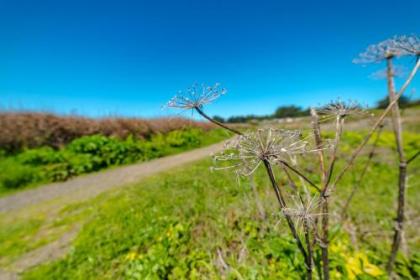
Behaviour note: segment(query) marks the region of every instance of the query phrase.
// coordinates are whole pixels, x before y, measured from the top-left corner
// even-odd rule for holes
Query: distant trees
[[[274,114],[275,119],[276,118],[295,117],[308,116],[309,114],[309,109],[303,109],[300,107],[293,105],[289,105],[291,106],[282,106],[277,108]]]
[[[289,105],[285,106],[279,106],[273,114],[265,115],[253,115],[255,114],[233,116],[226,118],[217,115],[212,118],[218,122],[225,123],[243,123],[248,122],[252,120],[266,120],[280,118],[293,118],[298,117],[309,116],[310,112],[309,108],[305,109],[299,106],[293,105]],[[406,96],[401,96],[399,100],[399,108],[406,108],[415,106],[420,105],[420,99],[412,100]],[[389,100],[388,96],[386,96],[377,102],[374,108],[379,109],[386,109],[389,104]]]
[[[409,97],[402,95],[398,101],[399,107],[402,108],[412,107],[413,106],[420,105],[420,100],[411,100]],[[377,102],[377,104],[376,108],[379,109],[386,109],[389,104],[389,98],[390,97],[386,96],[385,97]]]
[[[212,118],[222,123],[241,123],[248,122],[252,120],[265,120],[278,118],[297,117],[305,116],[309,116],[309,109],[304,109],[301,107],[293,105],[289,105],[287,106],[281,106],[277,108],[273,114],[265,115],[252,115],[254,114],[246,115],[232,116],[226,119],[220,116],[215,116]]]

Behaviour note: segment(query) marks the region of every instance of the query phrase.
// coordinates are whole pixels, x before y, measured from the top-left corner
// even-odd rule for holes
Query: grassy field
[[[23,279],[301,279],[304,275],[303,263],[294,243],[290,236],[285,222],[278,212],[276,202],[263,170],[259,170],[254,178],[258,196],[264,208],[265,219],[256,205],[256,196],[247,180],[238,180],[228,171],[210,171],[211,161],[205,160],[146,180],[120,190],[106,193],[88,202],[63,206],[53,213],[46,205],[24,211],[0,216],[0,266],[12,270],[14,261],[24,254],[58,238],[66,231],[82,227],[69,253],[62,259],[34,267],[23,274]],[[350,207],[350,219],[331,231],[331,257],[332,279],[386,279],[384,267],[389,250],[395,207],[397,173],[392,133],[386,130],[382,135],[379,149],[368,171],[368,175]],[[399,256],[396,270],[403,279],[417,279],[420,275],[420,240],[417,233],[419,210],[417,203],[420,198],[418,190],[418,180],[420,165],[418,159],[410,167],[408,198],[408,218],[405,245],[408,257]],[[336,199],[332,201],[333,213],[331,219],[338,220],[343,201],[348,195],[367,157],[366,153],[338,187]],[[351,131],[344,134],[343,150],[344,154],[357,144],[364,133]],[[405,137],[409,156],[419,149],[420,134],[406,132]],[[285,179],[278,174],[281,185],[285,185]],[[307,165],[305,169],[312,170],[315,166]]]

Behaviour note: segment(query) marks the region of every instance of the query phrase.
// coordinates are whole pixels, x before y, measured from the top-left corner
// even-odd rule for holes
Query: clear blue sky
[[[297,104],[304,107],[326,102],[337,97],[357,99],[362,102],[372,104],[385,94],[385,81],[368,78],[379,66],[362,67],[352,64],[352,59],[368,45],[395,35],[420,33],[420,0],[336,1],[267,1],[261,0],[249,1],[185,0],[173,1],[87,1],[42,1],[0,0],[0,106],[4,109],[21,109],[46,110],[61,113],[75,112],[91,116],[99,116],[111,114],[151,117],[169,114],[160,108],[171,96],[195,82],[213,83],[219,82],[228,89],[228,94],[207,109],[209,113],[225,116],[250,113],[261,114],[271,113],[279,105]],[[420,87],[418,76],[412,87]]]

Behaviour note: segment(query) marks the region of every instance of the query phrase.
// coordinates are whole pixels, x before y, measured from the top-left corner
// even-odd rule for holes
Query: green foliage
[[[3,188],[12,189],[16,189],[24,185],[28,185],[37,180],[38,179],[37,175],[37,168],[30,166],[25,165],[20,163],[14,159],[5,159],[0,162],[0,190]]]
[[[164,134],[153,135],[150,140],[136,139],[130,136],[125,139],[121,139],[99,135],[85,136],[72,141],[69,145],[57,151],[50,147],[44,147],[26,150],[16,155],[8,157],[4,156],[0,157],[0,167],[2,171],[0,175],[0,193],[37,183],[43,182],[62,181],[74,176],[100,170],[112,166],[127,164],[139,161],[144,161],[216,142],[225,138],[229,135],[216,129],[206,132],[197,128],[189,128],[182,130],[177,130]]]
[[[268,214],[265,220],[259,218],[253,195],[246,181],[237,182],[229,171],[209,172],[211,161],[205,161],[150,178],[129,188],[111,192],[95,200],[73,206],[78,212],[82,209],[95,209],[83,219],[87,222],[74,244],[74,248],[64,259],[36,267],[24,274],[24,279],[212,279],[303,279],[305,274],[302,258],[289,234],[286,222],[276,212],[277,208],[263,170],[258,170],[255,176],[260,197]],[[330,253],[331,267],[331,279],[387,279],[384,270],[388,249],[388,235],[366,236],[364,242],[355,245],[341,227],[332,230]],[[394,184],[395,170],[385,163],[377,163],[370,168],[368,177],[350,210],[351,219],[363,230],[374,233],[391,232],[393,222],[389,217],[394,212],[392,208]],[[416,279],[418,272],[418,257],[413,256],[407,259],[398,258],[397,273],[405,279]],[[340,185],[339,201],[347,197],[353,182],[352,176],[346,176]],[[415,192],[409,192],[408,205],[415,205],[418,197]],[[416,229],[407,229],[408,238],[416,233]],[[341,206],[337,203],[332,211],[339,211]],[[320,254],[318,250],[314,257],[319,260]],[[221,260],[229,267],[224,270]]]

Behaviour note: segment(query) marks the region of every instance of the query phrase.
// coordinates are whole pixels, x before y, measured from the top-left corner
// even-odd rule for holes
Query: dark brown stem
[[[399,156],[399,171],[398,194],[398,205],[396,223],[394,230],[394,234],[390,257],[389,258],[387,266],[387,271],[390,276],[392,273],[395,259],[400,247],[403,233],[405,205],[405,198],[407,174],[407,163],[403,147],[402,129],[400,112],[398,102],[394,103],[392,109],[392,119],[394,134],[395,135],[397,151]],[[392,57],[387,60],[387,75],[389,99],[390,103],[396,100]]]
[[[329,214],[328,203],[328,197],[324,196],[326,197],[321,197],[321,200],[323,200],[322,205],[322,238],[321,251],[322,265],[324,280],[329,280],[329,235],[328,237],[329,232],[328,228],[329,224],[329,219],[328,212]]]
[[[308,223],[306,218],[305,217],[303,224],[305,236],[305,240],[307,251],[307,258],[306,263],[309,264],[309,268],[307,276],[308,276],[308,279],[312,279],[313,264],[315,263],[313,259],[313,254],[312,241],[310,236],[311,230]],[[304,201],[302,197],[297,188],[296,184],[283,163],[281,166],[282,169],[285,173],[287,177],[289,185],[291,186],[291,188],[295,190],[297,195],[299,199],[303,206],[304,205]]]
[[[329,280],[329,216],[329,202],[328,200],[330,183],[334,169],[335,163],[336,162],[339,143],[341,139],[343,128],[344,121],[344,117],[340,116],[337,116],[336,121],[336,133],[334,141],[334,146],[330,162],[329,167],[326,174],[325,180],[323,183],[323,188],[321,192],[321,203],[322,215],[321,219],[322,235],[322,247],[321,245],[323,275],[325,280]]]
[[[407,160],[407,164],[411,163],[412,161],[416,159],[419,154],[420,156],[420,151],[417,151],[416,153]]]
[[[342,210],[341,217],[342,221],[344,221],[347,217],[347,212],[350,204],[355,194],[361,185],[366,173],[367,173],[368,167],[369,167],[374,155],[375,155],[375,151],[380,138],[380,136],[384,126],[383,125],[381,125],[378,131],[370,152],[369,151],[368,159],[365,164],[361,173],[357,181],[353,186],[352,190],[344,205]]]
[[[298,234],[294,223],[290,216],[283,211],[282,211],[288,224],[290,230],[292,235],[296,242],[298,247],[304,258],[307,271],[307,275],[312,275],[312,270],[311,263],[312,262],[308,263],[308,255]],[[287,207],[282,193],[276,182],[273,171],[271,165],[269,161],[265,159],[263,162],[275,194],[280,206],[280,209],[283,210]],[[307,278],[310,279],[312,278]]]
[[[308,279],[312,279],[312,273],[313,261],[312,263],[313,257],[313,253],[310,235],[310,228],[308,224],[306,217],[303,222],[303,224],[305,235],[305,241],[307,246],[307,250],[308,254],[306,262],[309,267],[309,269],[307,269],[307,277]]]
[[[244,134],[235,129],[229,127],[220,122],[215,120],[204,113],[202,109],[198,107],[194,107],[195,110],[202,116],[206,119],[215,124],[236,134],[238,135],[242,135]]]

